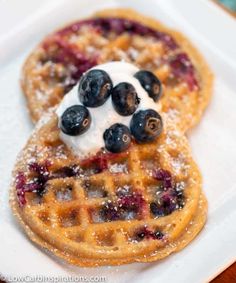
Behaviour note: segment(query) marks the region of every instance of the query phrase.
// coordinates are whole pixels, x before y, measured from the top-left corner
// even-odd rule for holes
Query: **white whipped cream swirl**
[[[87,107],[91,115],[91,124],[89,129],[84,134],[76,136],[71,136],[60,131],[60,138],[73,152],[76,156],[84,157],[96,153],[100,148],[104,147],[103,132],[115,123],[121,123],[129,127],[132,116],[120,116],[115,110],[112,104],[111,95],[106,102],[101,106],[94,108]],[[140,70],[137,67],[129,63],[117,61],[95,66],[93,69],[97,69],[104,70],[110,77],[113,83],[113,87],[122,82],[127,82],[133,85],[140,99],[140,102],[136,111],[148,109],[150,108],[159,111],[160,109],[160,104],[155,103],[152,98],[149,97],[147,93],[136,78],[133,75]],[[74,105],[81,105],[78,94],[78,83],[69,93],[65,95],[56,112],[59,119],[60,119],[66,109]]]

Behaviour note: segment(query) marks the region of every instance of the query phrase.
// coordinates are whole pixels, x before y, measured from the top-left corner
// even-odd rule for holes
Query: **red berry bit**
[[[65,78],[64,85],[65,90],[68,91],[77,83],[83,73],[97,64],[96,58],[90,58],[86,57],[86,55],[81,52],[75,44],[68,43],[62,36],[57,35],[57,36],[51,38],[43,44],[43,47],[48,54],[50,54],[47,61],[51,61],[54,63],[60,63],[64,65],[70,74],[70,78]],[[56,49],[50,52],[52,45]]]
[[[108,36],[109,33],[113,33],[119,35],[125,32],[131,34],[135,34],[143,36],[150,36],[163,43],[166,48],[170,50],[174,50],[178,49],[178,45],[172,36],[166,33],[158,31],[134,21],[126,19],[114,18],[98,18],[94,19],[86,20],[75,23],[57,32],[55,36],[46,41],[43,46],[46,51],[50,54],[50,47],[55,46],[56,47],[50,56],[49,60],[56,63],[61,63],[66,66],[69,71],[70,69],[71,77],[69,81],[67,77],[65,88],[74,86],[79,79],[82,73],[97,64],[97,55],[89,58],[79,50],[75,44],[68,43],[68,37],[72,34],[78,33],[83,26],[89,26],[96,32]],[[198,82],[195,74],[195,70],[187,54],[182,52],[178,54],[172,59],[169,62],[173,74],[178,80],[186,82],[190,90],[192,91],[199,88]]]
[[[165,216],[170,214],[175,210],[183,208],[184,204],[184,193],[183,195],[184,184],[180,183],[175,183],[169,171],[162,169],[157,169],[159,170],[154,170],[152,176],[157,180],[162,182],[161,186],[162,190],[156,196],[154,201],[150,203],[150,210],[154,217],[158,217]]]
[[[49,180],[49,170],[50,164],[47,160],[46,162],[42,164],[34,163],[30,163],[28,166],[30,175],[31,174],[33,174],[33,178],[29,181],[27,183],[27,180],[26,175],[22,172],[18,172],[17,176],[16,177],[16,187],[17,195],[20,206],[24,206],[26,204],[25,193],[28,192],[32,192],[36,193],[40,196],[44,195],[46,182]]]
[[[65,91],[67,91],[76,84],[83,73],[92,67],[97,64],[98,54],[93,56],[88,57],[80,51],[76,45],[68,42],[68,38],[73,35],[79,35],[80,30],[84,26],[90,27],[95,32],[104,36],[109,37],[109,32],[118,35],[124,33],[135,34],[143,36],[150,36],[163,43],[167,50],[174,50],[178,49],[178,45],[172,36],[166,33],[158,31],[134,21],[126,19],[116,18],[99,18],[95,19],[91,19],[77,22],[57,32],[55,36],[49,38],[43,45],[43,47],[49,55],[48,61],[50,61],[63,64],[70,73],[70,78],[65,78],[64,85]],[[169,62],[173,75],[179,80],[186,82],[190,90],[193,90],[199,87],[195,74],[194,68],[186,53],[178,53],[176,57]]]
[[[160,231],[159,230],[153,231],[148,228],[145,226],[143,227],[137,231],[135,235],[135,239],[136,241],[140,241],[144,239],[163,240],[162,239],[164,238],[164,234]]]
[[[100,173],[108,169],[108,157],[102,154],[97,154],[97,155],[90,157],[86,159],[82,160],[80,164],[85,173],[91,175]]]
[[[178,48],[177,44],[171,35],[158,31],[134,21],[126,19],[118,18],[99,18],[95,19],[91,19],[78,22],[71,25],[61,30],[56,34],[63,36],[68,35],[72,33],[78,33],[82,26],[90,26],[96,31],[106,35],[111,32],[119,35],[125,32],[127,33],[140,35],[143,36],[152,36],[158,40],[162,41],[168,49],[174,50]]]
[[[37,189],[33,191],[35,191],[40,195],[42,195],[44,193],[45,187],[46,184],[49,179],[49,167],[51,166],[50,162],[46,161],[45,162],[41,164],[36,163],[32,163],[28,165],[30,173],[34,173],[35,175],[32,183]]]
[[[26,178],[23,172],[19,172],[16,177],[16,188],[18,200],[20,205],[22,206],[26,204],[25,193],[28,192],[34,192],[39,194],[40,195],[44,194],[43,193],[43,188],[42,184],[38,183],[38,181],[37,180],[27,183],[26,182]]]
[[[117,206],[111,202],[106,202],[102,208],[101,208],[100,212],[100,216],[103,221],[107,222],[119,220],[121,219],[120,213]]]
[[[108,169],[109,167],[109,162],[113,162],[114,160],[119,159],[126,156],[126,153],[112,153],[102,152],[98,152],[97,154],[81,161],[80,165],[84,171],[84,172],[89,174],[89,175],[93,174],[97,174],[102,172]]]
[[[25,192],[31,192],[36,193],[40,197],[42,197],[46,190],[46,185],[49,180],[60,178],[67,178],[79,176],[80,172],[79,173],[79,168],[77,165],[67,166],[60,168],[50,172],[51,163],[48,161],[44,161],[46,162],[40,163],[35,162],[29,164],[28,167],[29,171],[27,175],[22,172],[18,172],[16,176],[16,182],[15,180],[17,195],[20,206],[26,205]],[[28,182],[26,176],[28,176]]]
[[[78,166],[76,165],[69,166],[67,166],[60,168],[56,170],[50,175],[50,179],[61,178],[75,177],[79,175],[80,171]]]
[[[199,88],[198,82],[196,78],[194,66],[192,64],[187,54],[185,53],[180,53],[176,55],[174,59],[172,59],[169,63],[172,70],[172,74],[179,79],[186,82],[188,86],[191,91],[195,90]]]
[[[20,205],[22,206],[26,204],[25,196],[25,192],[26,178],[23,172],[18,172],[18,174],[17,174],[15,182],[16,186],[17,197]]]
[[[128,220],[135,219],[141,217],[145,211],[146,207],[147,207],[146,202],[141,194],[137,192],[133,192],[132,194],[119,197],[116,202],[108,202],[104,204],[100,211],[100,215],[103,219],[105,221],[126,220]]]
[[[115,33],[119,35],[124,32],[126,32],[143,36],[151,36],[163,42],[169,49],[173,50],[177,48],[177,44],[173,38],[169,35],[165,33],[157,31],[132,20],[115,18],[101,18],[93,20],[92,24],[96,27],[100,28],[101,32],[105,34],[109,32],[111,32]]]
[[[141,193],[137,192],[133,192],[132,194],[121,196],[118,200],[118,206],[123,210],[131,210],[140,215],[142,215],[144,211],[146,206],[146,202]]]
[[[162,169],[157,169],[159,170],[154,170],[152,176],[153,174],[153,177],[159,181],[162,181],[163,183],[163,187],[166,188],[171,188],[173,184],[172,179],[171,173],[169,171]]]

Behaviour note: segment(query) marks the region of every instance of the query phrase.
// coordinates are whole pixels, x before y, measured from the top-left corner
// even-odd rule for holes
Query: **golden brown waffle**
[[[160,79],[163,85],[163,94],[161,101],[164,112],[168,113],[168,117],[177,124],[182,131],[187,130],[198,122],[211,97],[212,75],[203,58],[187,39],[180,33],[167,28],[157,21],[139,14],[131,10],[123,9],[112,9],[99,12],[94,17],[70,25],[50,35],[33,51],[24,64],[22,76],[22,87],[28,102],[29,109],[33,121],[37,121],[47,109],[59,103],[64,95],[78,80],[83,72],[95,65],[114,60],[124,60],[135,64],[140,68],[153,71]]]
[[[85,160],[80,160],[60,141],[56,115],[52,113],[46,120],[40,122],[17,161],[14,173],[14,181],[11,193],[11,208],[32,241],[49,250],[58,256],[73,264],[84,266],[109,265],[117,265],[125,263],[154,261],[165,257],[185,247],[201,230],[206,220],[207,204],[201,190],[201,177],[198,169],[192,158],[186,138],[174,127],[168,124],[164,118],[165,129],[155,143],[143,145],[132,144],[128,151],[120,154],[109,154],[101,151],[97,155]]]

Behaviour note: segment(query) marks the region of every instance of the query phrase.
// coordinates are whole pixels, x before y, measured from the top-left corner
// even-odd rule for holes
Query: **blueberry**
[[[150,205],[150,210],[152,214],[156,217],[160,216],[164,216],[164,214],[163,210],[157,203],[153,202],[151,202]]]
[[[74,136],[82,134],[86,131],[87,131],[90,126],[91,122],[91,118],[90,114],[88,110],[85,106],[81,105],[75,105],[66,109],[62,116],[60,120],[59,126],[62,131],[66,134],[72,136]]]
[[[118,123],[115,124],[110,127],[110,128],[105,131],[103,136],[105,143],[105,148],[109,151],[114,153],[118,153],[123,151],[127,149],[129,147],[131,140],[131,135],[129,129],[125,125]]]
[[[144,239],[146,235],[145,232],[141,232],[137,233],[137,237],[139,241],[140,240]]]
[[[126,82],[122,82],[113,88],[112,93],[112,100],[113,106],[118,113],[123,116],[128,116],[133,114],[136,110],[140,101],[140,100],[135,89],[131,84]]]
[[[138,79],[143,88],[147,91],[148,95],[156,102],[160,98],[162,91],[162,86],[160,81],[152,72],[144,70],[140,70],[142,71],[139,71],[133,76]]]
[[[157,230],[158,231],[154,232],[154,237],[159,240],[163,239],[164,235],[161,231]]]
[[[119,220],[121,216],[119,210],[113,203],[109,202],[106,202],[102,208],[101,207],[100,214],[99,212],[101,218],[106,222],[115,221],[115,220]]]
[[[148,110],[141,110],[134,114],[131,120],[130,125],[131,134],[133,135],[137,142],[141,143],[150,142],[154,140],[159,136],[162,130],[163,126],[162,119],[160,115],[154,110],[150,109],[146,109]]]
[[[79,87],[78,91],[80,100],[85,106],[90,107],[97,107],[103,105],[106,101],[110,95],[112,90],[113,86],[112,82],[109,76],[106,72],[102,70],[94,69],[84,74],[81,79],[79,83]]]

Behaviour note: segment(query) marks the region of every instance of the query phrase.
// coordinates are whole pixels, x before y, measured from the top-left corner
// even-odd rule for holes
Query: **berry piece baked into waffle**
[[[123,60],[134,64],[140,68],[154,72],[159,78],[162,83],[162,97],[160,102],[163,110],[179,127],[181,131],[185,131],[198,122],[211,97],[212,75],[203,58],[187,39],[180,33],[167,28],[157,21],[146,17],[131,10],[121,9],[112,9],[99,12],[90,18],[76,22],[55,32],[44,39],[28,58],[24,65],[21,79],[23,91],[27,99],[30,112],[33,121],[37,121],[47,109],[59,103],[63,97],[79,80],[83,72],[95,65],[111,61]]]
[[[187,140],[183,135],[161,110],[160,104],[155,102],[156,96],[142,86],[137,68],[127,63],[115,62],[95,67],[84,74],[79,83],[65,97],[56,112],[52,110],[40,121],[16,163],[10,201],[13,212],[19,220],[31,240],[72,264],[84,266],[115,265],[134,262],[146,262],[158,260],[185,247],[200,232],[206,220],[207,204],[202,191],[201,177],[197,166],[193,160]]]

